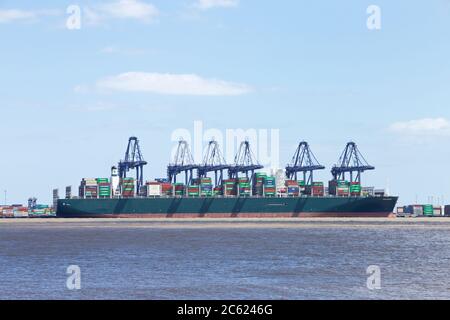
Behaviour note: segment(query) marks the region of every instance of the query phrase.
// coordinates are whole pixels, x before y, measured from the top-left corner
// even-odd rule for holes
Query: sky
[[[400,196],[400,204],[432,202],[450,204],[450,174],[447,164],[450,154],[450,41],[450,0],[415,1],[322,1],[190,0],[24,1],[0,1],[0,129],[1,137],[0,204],[4,202],[5,189],[8,203],[26,203],[29,196],[36,196],[41,203],[51,203],[52,189],[72,185],[75,191],[82,177],[108,177],[112,166],[123,158],[129,136],[138,136],[147,165],[144,172],[147,179],[164,176],[179,134],[191,142],[194,154],[202,154],[195,138],[206,144],[208,137],[193,132],[201,124],[203,131],[214,130],[215,137],[235,129],[259,133],[255,148],[262,150],[266,132],[275,142],[273,154],[278,154],[279,163],[270,162],[269,166],[282,167],[288,164],[300,140],[308,141],[316,157],[327,169],[316,174],[316,180],[328,181],[331,177],[330,168],[335,164],[348,141],[355,141],[369,163],[377,168],[363,175],[363,185],[389,189],[390,194]],[[224,143],[224,153],[231,154],[236,150]]]

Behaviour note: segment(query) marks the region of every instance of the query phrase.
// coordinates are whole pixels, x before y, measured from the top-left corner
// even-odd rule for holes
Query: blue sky
[[[76,186],[82,177],[109,176],[109,167],[123,157],[128,137],[134,134],[140,138],[144,155],[149,164],[145,173],[147,178],[163,177],[174,143],[171,139],[173,131],[182,127],[193,131],[194,121],[202,121],[205,128],[228,129],[279,129],[281,166],[289,161],[299,140],[308,140],[319,161],[328,168],[315,176],[324,182],[330,178],[330,171],[348,140],[356,141],[367,160],[378,169],[363,176],[364,184],[385,188],[401,197],[401,203],[427,202],[430,195],[450,203],[450,174],[446,166],[450,153],[450,112],[448,107],[450,75],[450,2],[444,0],[420,1],[348,1],[341,3],[327,1],[185,0],[161,1],[157,0],[63,1],[20,1],[0,1],[0,51],[1,151],[0,190],[8,190],[8,202],[25,203],[28,196],[37,196],[41,202],[50,202],[52,187]],[[81,7],[81,30],[70,30],[66,28],[67,9],[71,4]],[[366,25],[368,5],[377,5],[381,10],[381,30],[369,30]]]

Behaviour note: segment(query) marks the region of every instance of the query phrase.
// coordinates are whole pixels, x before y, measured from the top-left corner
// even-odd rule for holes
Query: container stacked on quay
[[[55,217],[55,210],[47,205],[43,205],[39,204],[32,207],[26,207],[20,204],[5,206],[0,206],[0,218],[30,218]]]
[[[37,205],[34,207],[29,209],[28,213],[28,217],[33,218],[40,218],[55,217],[56,215],[55,209],[47,205]]]
[[[174,161],[167,167],[168,178],[144,182],[143,177],[143,166],[148,163],[143,159],[137,137],[130,137],[124,160],[111,170],[111,178],[83,179],[80,186],[78,198],[68,197],[57,201],[57,215],[61,217],[226,217],[385,217],[392,216],[398,198],[385,195],[383,191],[361,186],[360,178],[362,171],[375,169],[366,163],[358,163],[355,167],[348,166],[353,155],[358,159],[363,159],[353,142],[349,143],[339,162],[332,170],[333,178],[325,188],[324,183],[313,179],[313,171],[326,168],[318,163],[306,142],[301,142],[291,163],[283,170],[278,170],[276,174],[268,174],[261,171],[263,167],[254,160],[249,141],[242,142],[233,165],[228,165],[221,158],[217,141],[210,141],[203,163],[195,164],[186,141],[180,140]],[[136,179],[125,176],[130,169],[136,169]],[[181,173],[185,178],[185,183],[177,182],[177,177]],[[206,174],[214,173],[214,180]],[[224,178],[224,171],[228,171],[228,177]],[[350,174],[350,180],[345,179],[346,174]],[[302,175],[301,179],[297,179],[297,174]]]
[[[440,206],[435,206],[431,204],[417,204],[415,205],[409,205],[398,207],[396,209],[396,213],[398,217],[439,217],[443,216],[450,217],[450,205]]]
[[[14,204],[16,205],[4,206],[0,206],[0,216],[3,218],[23,218],[28,217],[28,213],[29,209],[20,204]]]

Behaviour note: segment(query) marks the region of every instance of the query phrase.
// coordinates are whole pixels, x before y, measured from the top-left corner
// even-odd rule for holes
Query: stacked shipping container
[[[241,196],[250,196],[251,194],[251,189],[250,182],[248,178],[239,178],[238,181],[238,195]]]
[[[298,181],[294,180],[286,180],[285,183],[287,195],[289,197],[298,197],[300,194],[300,187]]]
[[[36,217],[52,217],[56,215],[53,209],[47,205],[37,205],[32,209],[30,209],[21,205],[14,205],[10,206],[0,206],[0,218],[26,218],[31,217],[29,218]]]
[[[437,206],[439,207],[433,207],[433,216],[442,216],[443,211],[441,206]]]
[[[191,185],[186,186],[182,183],[176,183],[172,184],[163,178],[148,182],[138,190],[138,196],[145,197],[187,196],[192,197],[231,196],[263,196],[272,197],[279,196],[298,197],[304,195],[308,195],[318,197],[324,196],[327,194],[344,197],[349,196],[370,196],[379,194],[384,191],[375,190],[372,188],[362,188],[360,184],[355,182],[351,183],[341,180],[331,180],[327,189],[322,182],[314,182],[307,187],[304,180],[284,180],[278,187],[276,177],[269,176],[265,173],[258,172],[253,175],[253,186],[250,182],[248,178],[228,179],[223,181],[222,185],[213,188],[212,179],[208,177],[193,179]],[[111,191],[111,184],[108,178],[86,179],[82,180],[79,193],[80,197],[85,198],[108,198],[112,196]],[[121,181],[121,196],[128,198],[136,196],[134,178],[123,178]]]
[[[325,191],[323,182],[313,182],[313,183],[305,188],[305,194],[316,197],[323,197]]]
[[[263,173],[255,173],[253,179],[253,195],[258,196],[263,196],[264,192],[264,182],[267,176],[267,174]]]
[[[200,185],[197,184],[187,185],[187,195],[190,197],[198,197],[200,194]]]
[[[161,185],[161,192],[162,196],[172,196],[175,188],[171,183],[167,182],[162,182]]]
[[[340,180],[333,180],[329,181],[329,194],[332,195],[342,197],[348,197],[350,194],[350,185],[348,181]]]
[[[446,216],[450,217],[450,205],[446,205],[444,208],[444,216]]]
[[[375,195],[374,191],[374,187],[363,187],[361,188],[362,190],[362,196],[368,197],[369,196],[373,196]]]
[[[210,177],[203,177],[205,178],[201,178],[199,182],[200,182],[200,196],[205,197],[210,197],[213,195],[213,191],[212,180]]]
[[[80,185],[79,190],[79,196],[82,198],[90,199],[94,199],[98,198],[98,184],[96,179],[90,178],[83,178]]]
[[[160,197],[162,194],[162,183],[155,181],[147,181],[145,185],[141,189],[140,195],[146,197]]]
[[[3,219],[4,218],[13,218],[14,216],[14,207],[10,206],[3,206],[5,207],[1,207],[1,211]]]
[[[122,179],[122,197],[126,198],[130,198],[135,196],[135,182],[134,178],[128,177]]]
[[[270,197],[274,197],[276,194],[276,181],[275,177],[270,176],[266,176],[264,180],[264,195]]]
[[[423,215],[426,216],[433,216],[434,214],[433,205],[425,204],[427,205],[423,205]]]
[[[174,183],[173,185],[173,189],[175,193],[175,197],[176,196],[180,197],[185,195],[185,185],[182,183]]]
[[[215,196],[219,196],[223,195],[223,186],[217,186],[213,188],[213,195]]]
[[[29,211],[29,217],[44,217],[55,216],[55,213],[53,209],[46,205],[41,205],[37,204],[36,207]]]
[[[434,206],[430,204],[426,204],[424,205],[410,205],[402,207],[397,208],[397,214],[402,215],[422,216],[426,216],[430,217],[435,216],[442,216],[443,211],[441,206]],[[444,212],[450,210],[450,209],[447,208],[450,206],[445,206],[445,208]]]
[[[111,196],[111,186],[108,178],[98,178],[96,179],[98,187],[98,192],[99,198],[110,198]]]
[[[362,188],[361,189],[361,184],[358,182],[352,182],[350,185],[350,195],[353,196],[357,196],[357,197],[361,196]]]
[[[235,179],[228,179],[223,181],[223,192],[224,196],[236,196],[237,194],[236,184],[237,180]]]

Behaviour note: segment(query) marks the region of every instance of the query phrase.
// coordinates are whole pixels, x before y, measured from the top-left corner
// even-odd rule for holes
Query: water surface
[[[398,221],[388,220],[318,220],[245,221],[241,222],[217,221],[110,221],[106,220],[88,221],[0,222],[0,299],[421,299],[450,299],[450,219],[446,221],[425,222],[419,219]],[[66,288],[66,270],[69,265],[78,265],[81,269],[81,290],[71,291]],[[381,268],[381,290],[369,290],[366,285],[367,279],[366,268],[374,264]]]

